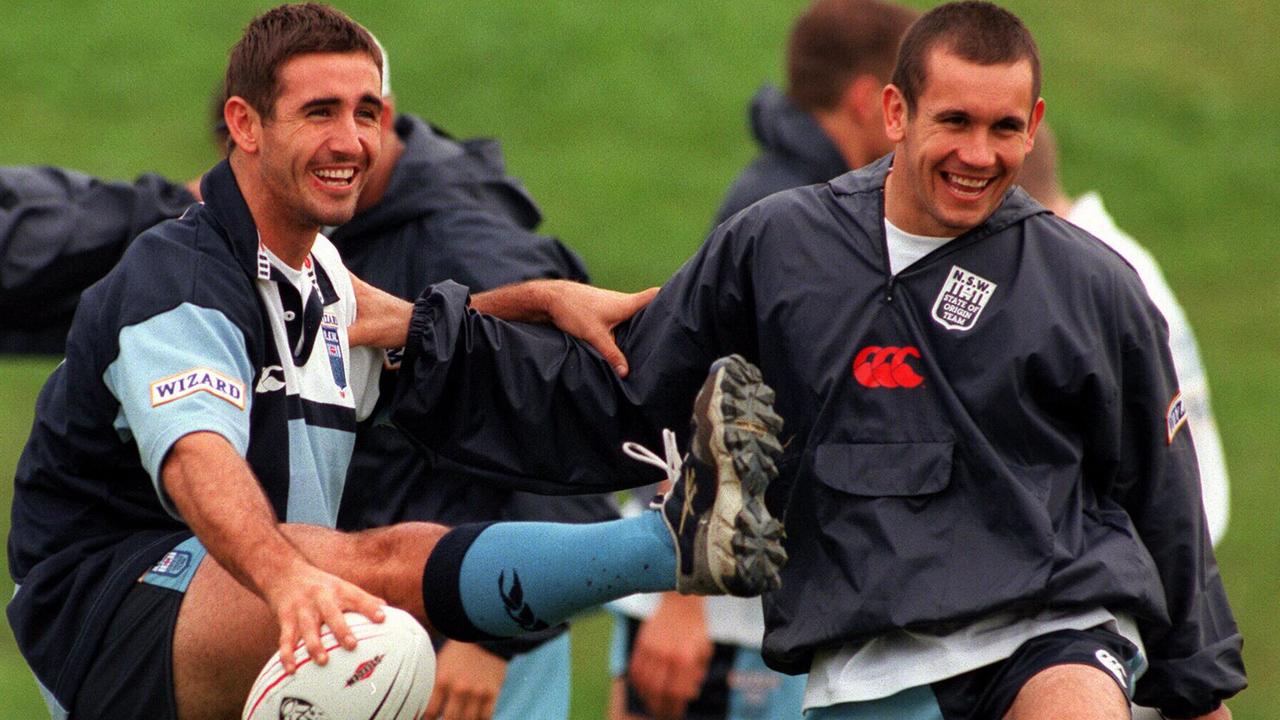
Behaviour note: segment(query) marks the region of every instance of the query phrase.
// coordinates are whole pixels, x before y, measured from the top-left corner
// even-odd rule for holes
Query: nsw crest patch
[[[952,266],[945,282],[935,301],[931,315],[934,320],[948,330],[965,331],[972,329],[997,288],[996,284],[958,266]]]

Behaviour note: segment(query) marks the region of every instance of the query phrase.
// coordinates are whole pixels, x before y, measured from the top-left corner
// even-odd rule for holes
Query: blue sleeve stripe
[[[125,425],[137,443],[141,459],[168,511],[174,512],[160,484],[160,467],[172,444],[186,434],[203,430],[224,436],[242,456],[247,452],[249,437],[249,415],[253,390],[253,369],[247,356],[243,332],[220,311],[186,303],[119,331],[119,354],[103,374],[103,382],[120,403]]]

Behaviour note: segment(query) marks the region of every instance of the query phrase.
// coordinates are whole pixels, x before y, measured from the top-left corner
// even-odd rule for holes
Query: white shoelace
[[[623,443],[622,448],[625,454],[633,459],[659,468],[665,471],[668,481],[674,484],[679,478],[682,465],[682,460],[677,445],[675,433],[669,429],[663,428],[662,435],[665,455],[665,459],[640,444],[629,441]]]

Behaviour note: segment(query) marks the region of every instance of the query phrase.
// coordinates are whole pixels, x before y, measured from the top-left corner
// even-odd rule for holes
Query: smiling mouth
[[[317,178],[324,185],[337,188],[351,187],[356,173],[354,168],[345,168],[343,169],[319,169],[312,171],[313,176]]]
[[[940,174],[951,190],[962,197],[975,198],[981,196],[986,189],[990,186],[995,178],[981,178],[958,175],[944,171]]]

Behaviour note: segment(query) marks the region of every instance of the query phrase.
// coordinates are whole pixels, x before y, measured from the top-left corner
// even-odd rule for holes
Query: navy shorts
[[[177,712],[173,678],[173,642],[175,626],[187,586],[205,555],[205,550],[194,537],[173,549],[132,587],[112,617],[96,656],[72,706],[74,720],[177,720]]]
[[[808,720],[908,719],[913,720],[987,720],[1004,717],[1025,684],[1037,673],[1052,666],[1067,664],[1084,664],[1101,669],[1116,682],[1126,697],[1132,699],[1134,679],[1145,667],[1145,661],[1135,645],[1105,625],[1085,630],[1065,630],[1048,633],[1025,642],[1008,659],[925,686],[910,688],[883,700],[842,704],[810,710],[805,716]]]

